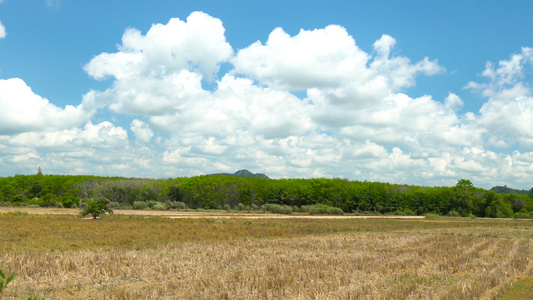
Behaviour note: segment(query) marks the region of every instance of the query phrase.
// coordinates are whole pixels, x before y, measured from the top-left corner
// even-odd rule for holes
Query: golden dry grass
[[[530,239],[533,222],[527,221],[473,219],[395,220],[352,219],[348,220],[274,219],[249,220],[241,219],[175,219],[115,216],[97,220],[84,220],[65,215],[26,215],[2,214],[0,218],[0,268],[7,273],[16,272],[17,276],[3,295],[6,299],[39,293],[42,299],[488,299],[499,296],[521,278],[531,274],[531,246]]]

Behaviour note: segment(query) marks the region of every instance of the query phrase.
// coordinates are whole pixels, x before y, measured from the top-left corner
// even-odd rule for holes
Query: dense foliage
[[[455,187],[424,187],[372,182],[351,181],[344,179],[282,179],[276,180],[259,178],[216,175],[154,180],[150,179],[47,175],[19,175],[0,179],[0,201],[5,205],[31,205],[65,207],[74,207],[90,199],[109,198],[113,207],[168,209],[198,208],[209,209],[251,209],[263,207],[283,207],[288,211],[310,211],[308,207],[313,206],[316,212],[318,205],[324,205],[322,210],[327,211],[327,207],[340,209],[346,213],[414,214],[419,215],[430,213],[445,215],[492,217],[528,216],[533,210],[533,196],[521,194],[499,194],[495,192],[473,187],[469,180],[459,180]],[[331,213],[341,213],[330,209]]]

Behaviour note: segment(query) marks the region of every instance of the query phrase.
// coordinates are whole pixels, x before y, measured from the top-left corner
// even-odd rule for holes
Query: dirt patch
[[[120,215],[153,216],[172,218],[200,218],[223,219],[239,218],[246,219],[263,219],[267,218],[286,219],[296,219],[300,218],[305,219],[422,219],[426,216],[358,216],[346,215],[334,216],[312,215],[289,215],[267,214],[239,213],[228,213],[220,211],[164,211],[142,210],[115,210],[115,214]],[[0,207],[0,213],[3,213],[19,211],[24,211],[30,214],[52,214],[73,215],[79,218],[79,209],[63,208],[51,208],[29,207]]]

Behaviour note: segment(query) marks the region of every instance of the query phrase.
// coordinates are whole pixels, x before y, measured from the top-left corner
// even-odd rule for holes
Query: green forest
[[[230,176],[222,174],[166,179],[149,179],[110,177],[61,175],[18,175],[0,178],[0,206],[76,207],[87,200],[105,197],[111,201],[111,207],[129,209],[220,209],[229,210],[268,211],[282,213],[310,212],[309,208],[323,208],[318,212],[327,213],[420,215],[431,214],[471,217],[521,217],[526,218],[533,214],[533,195],[526,193],[501,193],[474,187],[470,181],[465,179],[458,180],[457,185],[452,187],[428,187],[339,179],[268,179],[268,177],[248,177]]]

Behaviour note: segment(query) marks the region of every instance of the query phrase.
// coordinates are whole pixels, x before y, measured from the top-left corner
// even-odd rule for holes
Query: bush
[[[251,210],[254,211],[258,211],[260,209],[258,205],[254,204],[251,205]]]
[[[140,210],[142,210],[148,208],[148,203],[147,203],[143,201],[135,201],[133,204],[133,209]]]
[[[327,206],[325,205],[311,205],[313,206],[309,206],[308,210],[309,214],[313,215],[326,214],[326,212]]]
[[[237,207],[237,210],[239,211],[243,211],[247,208],[246,207],[244,204],[240,203],[239,203]]]
[[[120,203],[116,202],[110,202],[109,205],[109,207],[114,208],[119,208],[121,206]]]
[[[60,198],[61,204],[62,202],[63,207],[72,208],[73,208],[78,206],[80,201],[78,198],[74,197],[69,197],[68,195],[64,195]]]
[[[127,203],[121,203],[119,207],[120,209],[129,210],[134,208],[129,204]]]
[[[331,215],[343,215],[344,213],[342,209],[335,207],[328,207],[326,211],[326,214]]]
[[[461,214],[458,212],[454,210],[452,210],[448,212],[447,215],[447,216],[452,217],[461,217]]]
[[[156,204],[151,207],[151,209],[156,210],[167,210],[168,208],[166,204],[160,202]]]
[[[342,215],[345,213],[339,208],[335,207],[331,207],[327,205],[321,204],[315,204],[317,205],[305,206],[307,207],[302,207],[302,211],[307,211],[309,214],[314,215]]]
[[[11,202],[15,203],[19,203],[27,201],[25,200],[27,199],[23,196],[19,194],[16,195],[10,199],[11,201]]]
[[[281,206],[282,205],[272,204],[266,204],[262,206],[263,211],[268,212],[266,211],[276,214],[292,214],[293,212],[293,208],[289,206],[285,205]]]
[[[184,210],[188,209],[187,205],[183,202],[179,201],[173,201],[169,203],[169,207],[172,209]]]
[[[153,200],[149,200],[145,202],[149,208],[152,208],[160,202]]]
[[[225,204],[224,206],[224,210],[227,210],[225,211],[230,212],[230,208],[229,204]]]
[[[54,201],[50,203],[50,207],[58,208],[62,208],[64,207],[62,203],[60,202]]]
[[[513,218],[518,219],[530,219],[533,217],[526,212],[518,212],[513,215]]]

